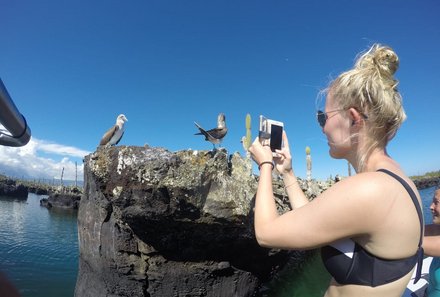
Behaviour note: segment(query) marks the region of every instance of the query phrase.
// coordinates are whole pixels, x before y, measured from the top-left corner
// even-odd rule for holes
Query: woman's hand
[[[273,160],[272,152],[269,146],[267,145],[263,146],[260,142],[258,137],[257,137],[249,148],[249,151],[251,154],[252,159],[256,162],[258,166],[263,162],[272,162]]]
[[[254,140],[253,144],[249,147],[249,151],[254,161],[259,165],[263,162],[270,162],[275,161],[275,167],[278,172],[283,175],[290,172],[292,169],[292,158],[290,153],[290,149],[287,136],[284,130],[283,132],[283,146],[281,150],[276,150],[277,157],[273,157],[272,151],[268,145],[263,146],[259,141],[258,137]]]
[[[292,169],[292,157],[291,157],[289,144],[286,132],[284,130],[283,132],[283,146],[281,150],[276,150],[276,152],[278,156],[274,158],[276,170],[282,175],[289,173]]]

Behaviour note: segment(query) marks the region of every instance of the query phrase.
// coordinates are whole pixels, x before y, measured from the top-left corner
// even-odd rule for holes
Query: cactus
[[[249,151],[249,149],[252,143],[251,126],[251,118],[250,114],[247,114],[245,123],[246,129],[246,136],[242,136],[241,142],[246,153],[246,162],[249,172],[251,176],[253,171],[252,168],[252,162],[251,155]]]
[[[311,154],[310,156],[311,151],[310,147],[307,146],[305,150],[306,152],[306,158],[307,170],[306,177],[307,181],[309,181],[311,180],[312,170],[312,161]]]
[[[244,139],[242,140],[244,141],[243,145],[246,151],[248,150],[252,143],[251,126],[251,118],[250,114],[247,114],[246,117],[246,123],[245,121],[246,127],[246,135]]]
[[[306,155],[310,155],[311,151],[310,147],[308,145],[305,150],[306,151]]]

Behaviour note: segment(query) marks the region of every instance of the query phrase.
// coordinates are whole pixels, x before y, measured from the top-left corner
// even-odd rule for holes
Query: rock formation
[[[28,186],[28,191],[37,195],[48,195],[52,192],[49,189],[49,187],[39,186],[31,185],[33,186]]]
[[[440,186],[440,178],[438,177],[422,177],[424,178],[419,178],[413,179],[413,181],[418,189],[420,190],[423,189],[436,186]]]
[[[28,188],[20,184],[17,184],[14,180],[6,178],[2,178],[0,181],[0,196],[4,196],[23,199],[26,199],[28,195]]]
[[[120,146],[100,149],[85,158],[84,175],[85,187],[78,214],[78,226],[80,251],[79,270],[75,292],[75,297],[126,296],[257,296],[260,285],[289,259],[289,252],[262,248],[256,242],[253,229],[253,202],[257,185],[256,177],[252,173],[250,159],[244,159],[237,153],[230,156],[223,150],[212,151],[183,151],[174,153],[161,148]],[[278,186],[277,202],[281,212],[287,209],[287,199]]]
[[[54,194],[50,194],[48,198],[44,198],[40,200],[40,205],[49,208],[55,207],[53,208],[68,209],[78,209],[81,197],[80,193],[74,194],[76,193],[52,193]]]

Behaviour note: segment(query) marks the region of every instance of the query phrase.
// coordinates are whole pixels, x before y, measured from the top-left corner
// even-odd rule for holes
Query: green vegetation
[[[312,159],[310,153],[311,155],[311,150],[309,146],[307,146],[305,150],[306,154],[306,165],[307,167],[306,178],[309,182],[310,181],[312,177]]]
[[[245,125],[246,127],[246,136],[244,142],[244,147],[248,150],[252,143],[251,126],[251,118],[250,114],[247,114],[246,117]]]
[[[420,179],[437,178],[439,178],[440,176],[440,170],[438,171],[434,171],[425,173],[424,175],[418,176],[410,176],[410,178],[414,180],[417,179],[417,180]]]

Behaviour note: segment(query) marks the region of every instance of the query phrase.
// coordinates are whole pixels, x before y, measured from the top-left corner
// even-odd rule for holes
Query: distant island
[[[417,176],[410,176],[411,180],[412,179],[419,190],[435,186],[440,186],[440,171],[432,171],[434,172],[430,172],[423,174],[425,175]]]
[[[16,180],[0,174],[0,196],[4,196],[19,199],[25,199],[28,197],[28,193],[34,193],[38,195],[47,195],[48,197],[40,200],[40,205],[49,208],[78,209],[83,190],[82,188],[73,186],[58,186],[50,185],[45,183],[29,181],[30,180]]]
[[[76,189],[82,192],[83,182],[79,182],[76,187],[73,182],[69,181],[63,182],[57,185],[51,181],[50,183],[48,179],[37,179],[39,178],[31,179],[26,179],[10,177],[0,173],[0,188],[7,184],[12,185],[19,186],[23,186],[28,189],[29,192],[34,193],[38,195],[49,195],[50,193],[54,193],[59,192],[62,188],[66,191],[70,191]]]
[[[9,196],[8,193],[13,197],[17,195],[19,196],[26,195],[27,198],[27,191],[39,195],[47,195],[59,193],[63,188],[65,192],[83,193],[82,181],[77,187],[71,184],[62,186],[60,185],[54,185],[50,183],[43,182],[38,179],[33,180],[12,178],[2,174],[0,174],[0,195]],[[415,184],[419,190],[435,186],[440,186],[440,170],[438,171],[427,172],[423,175],[410,176],[410,178]],[[23,189],[27,189],[25,195]]]

